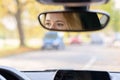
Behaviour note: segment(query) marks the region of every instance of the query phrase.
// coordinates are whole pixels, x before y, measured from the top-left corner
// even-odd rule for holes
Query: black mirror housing
[[[110,0],[36,0],[39,2],[45,4],[59,5],[70,6],[85,6],[93,4],[104,4],[108,2]]]

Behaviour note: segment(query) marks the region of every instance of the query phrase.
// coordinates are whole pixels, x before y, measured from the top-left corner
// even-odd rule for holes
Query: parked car
[[[70,40],[70,44],[81,44],[82,42],[82,41],[79,36],[73,36],[75,37],[71,37]]]
[[[104,42],[102,38],[99,34],[91,34],[91,44],[101,44],[101,46]]]
[[[111,44],[112,44],[113,47],[120,47],[120,33],[115,33],[114,38]]]
[[[47,32],[44,37],[43,40],[43,44],[42,49],[64,49],[65,47],[64,40],[63,42],[63,37],[60,36],[58,32]]]

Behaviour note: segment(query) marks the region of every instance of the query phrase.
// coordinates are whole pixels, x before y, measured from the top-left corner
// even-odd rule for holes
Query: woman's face
[[[67,22],[66,21],[63,15],[63,13],[48,13],[46,16],[45,22],[45,26],[50,29],[64,30],[67,30],[68,28]]]

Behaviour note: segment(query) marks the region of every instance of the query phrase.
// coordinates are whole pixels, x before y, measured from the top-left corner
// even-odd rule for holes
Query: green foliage
[[[119,18],[120,14],[119,10],[115,9],[115,4],[113,0],[110,0],[110,2],[108,4],[101,6],[101,9],[106,10],[110,15],[110,19],[111,17],[109,25],[111,28],[112,29],[116,32],[120,31],[120,26],[119,28],[120,23],[119,25],[120,21],[120,16]]]
[[[108,27],[104,29],[106,30],[110,30],[109,31],[111,30],[112,32],[112,30],[116,32],[120,31],[120,26],[119,28],[120,21],[120,17],[118,17],[120,14],[119,10],[116,9],[115,6],[114,0],[111,0],[106,4],[98,6],[92,6],[91,9],[96,9],[103,10],[109,13],[110,17],[110,21]]]
[[[120,19],[119,15],[120,17],[120,12],[116,10],[113,12],[113,16],[112,20],[113,22],[112,23],[113,29],[117,32],[119,32],[120,30],[120,25],[119,27],[120,23]]]

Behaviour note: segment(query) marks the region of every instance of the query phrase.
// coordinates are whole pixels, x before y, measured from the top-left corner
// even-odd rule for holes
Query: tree
[[[18,32],[20,41],[20,46],[25,46],[26,31],[24,30],[28,29],[27,32],[30,28],[31,27],[36,27],[36,25],[33,25],[32,22],[37,22],[37,18],[39,13],[43,11],[52,10],[58,9],[58,7],[50,6],[41,4],[34,0],[1,0],[0,3],[0,9],[2,12],[0,13],[0,17],[3,17],[9,15],[15,17],[17,25],[16,27],[18,28]],[[38,29],[40,25],[38,24],[36,29],[34,30],[35,29],[31,29],[35,31],[33,32],[39,32],[40,35],[43,31],[42,29],[41,31],[39,30]],[[28,21],[30,25],[25,24],[23,23],[24,19],[28,20]],[[26,15],[24,15],[24,11],[25,12],[29,13]],[[27,35],[30,35],[31,36],[28,32]],[[32,35],[34,34],[32,31]],[[28,26],[30,27],[25,27]]]
[[[22,46],[26,45],[24,43],[24,34],[22,29],[21,18],[21,14],[22,10],[21,12],[21,6],[19,0],[11,0],[13,1],[9,0],[4,1],[6,0],[2,0],[0,3],[0,9],[3,11],[0,13],[0,17],[4,17],[8,15],[10,16],[14,16],[16,18],[16,22],[17,24],[18,30],[20,41],[20,45]],[[9,6],[8,7],[8,5],[9,5]]]
[[[15,18],[16,16],[18,30],[20,39],[20,44],[21,46],[25,46],[24,39],[24,33],[22,28],[21,17],[21,6],[19,0],[15,0],[17,4],[17,12],[15,14]]]

